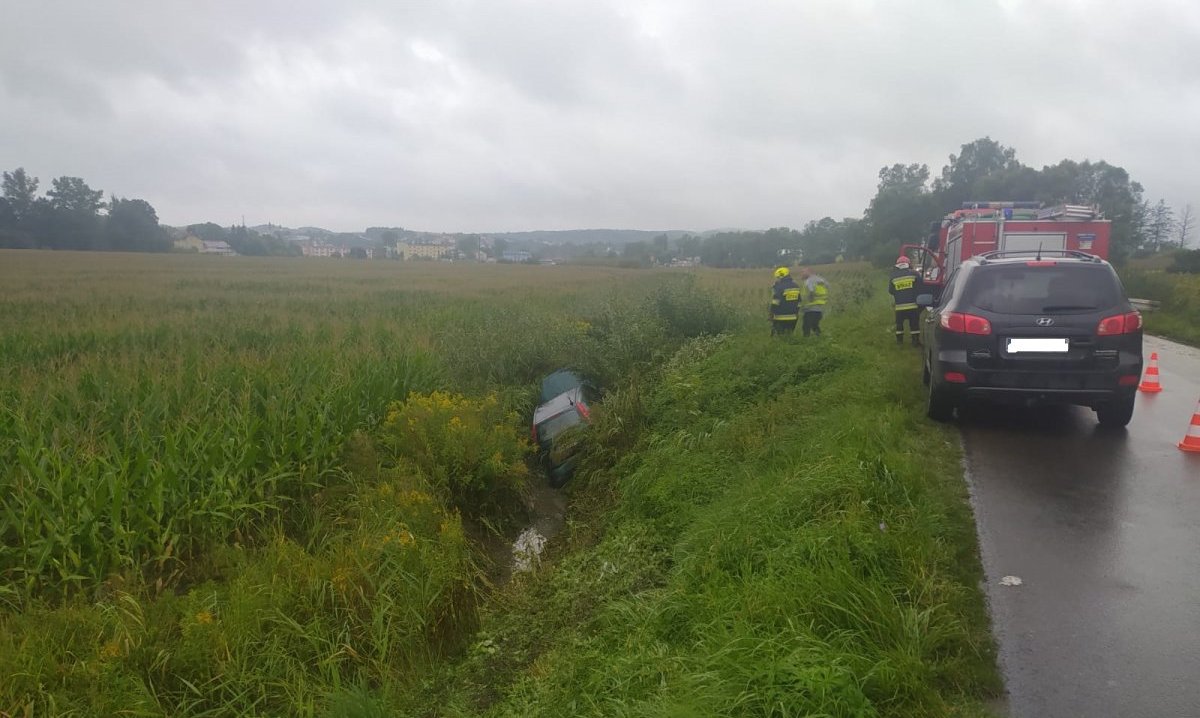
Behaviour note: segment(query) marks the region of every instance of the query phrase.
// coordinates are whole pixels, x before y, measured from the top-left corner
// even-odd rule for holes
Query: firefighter
[[[915,300],[922,287],[922,280],[920,274],[911,268],[910,260],[905,256],[900,256],[896,261],[890,278],[889,293],[893,296],[895,317],[895,338],[898,345],[903,345],[904,323],[908,323],[912,346],[921,346],[919,325],[920,308]]]
[[[788,335],[794,332],[799,316],[798,314],[801,296],[801,289],[790,275],[790,271],[787,267],[781,266],[774,271],[775,282],[773,286],[772,296],[769,314],[772,325],[772,336],[779,335]]]
[[[817,336],[821,335],[820,322],[826,307],[829,292],[827,281],[822,277],[813,273],[811,269],[806,267],[802,271],[804,298],[802,331],[805,338],[811,333]]]

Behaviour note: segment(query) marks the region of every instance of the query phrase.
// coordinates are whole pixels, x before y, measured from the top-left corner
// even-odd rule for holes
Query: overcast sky
[[[288,1],[111,2],[0,0],[0,169],[23,166],[47,187],[55,175],[82,176],[94,189],[148,200],[168,225],[205,221],[316,225],[347,232],[381,224],[443,232],[584,228],[680,229],[794,227],[821,216],[859,216],[873,193],[880,166],[897,162],[927,162],[935,175],[961,144],[986,135],[1016,148],[1020,160],[1037,168],[1064,158],[1104,160],[1127,168],[1151,198],[1200,207],[1200,4],[1192,0],[1089,2],[1082,0],[770,0],[444,0],[433,2]]]

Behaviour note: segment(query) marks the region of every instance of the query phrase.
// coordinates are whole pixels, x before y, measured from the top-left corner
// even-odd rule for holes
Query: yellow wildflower
[[[429,494],[415,490],[410,490],[403,494],[399,502],[403,505],[414,505],[427,503],[431,502],[432,498]]]
[[[205,625],[213,623],[214,618],[213,616],[208,610],[202,610],[195,615],[195,620],[197,624]]]
[[[440,523],[439,528],[439,534],[444,537],[449,536],[456,536],[460,535],[462,531],[460,522],[457,514],[452,513],[446,515]]]

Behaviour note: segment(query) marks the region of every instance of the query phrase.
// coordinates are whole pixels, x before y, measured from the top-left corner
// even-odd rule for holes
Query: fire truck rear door
[[[1000,249],[1011,252],[1025,252],[1036,253],[1039,248],[1046,250],[1066,250],[1066,233],[1004,233]]]

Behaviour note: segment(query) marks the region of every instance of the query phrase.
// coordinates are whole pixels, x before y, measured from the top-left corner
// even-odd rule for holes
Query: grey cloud
[[[1153,197],[1200,204],[1200,181],[1180,158],[1200,148],[1200,6],[1169,0],[1110,2],[808,0],[803,3],[737,3],[730,0],[450,0],[426,3],[346,2],[78,3],[52,0],[22,5],[0,31],[0,167],[24,166],[39,177],[76,174],[109,191],[148,198],[166,222],[239,219],[354,229],[377,223],[466,231],[615,225],[646,228],[797,225],[823,215],[856,216],[872,194],[880,165],[927,161],[935,173],[958,145],[986,134],[1018,149],[1019,159],[1038,167],[1070,156],[1123,164]]]

